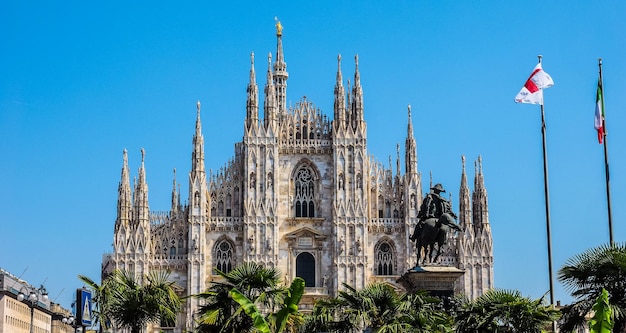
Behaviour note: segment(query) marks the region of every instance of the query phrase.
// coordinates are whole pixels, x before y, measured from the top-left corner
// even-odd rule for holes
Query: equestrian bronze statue
[[[431,190],[422,203],[418,216],[418,222],[409,240],[416,242],[417,262],[416,266],[420,266],[420,264],[432,264],[436,263],[446,243],[448,234],[451,230],[462,231],[460,227],[455,223],[456,216],[452,210],[450,202],[439,195],[446,192],[441,184],[436,184]],[[421,263],[422,255],[422,251],[424,257]]]

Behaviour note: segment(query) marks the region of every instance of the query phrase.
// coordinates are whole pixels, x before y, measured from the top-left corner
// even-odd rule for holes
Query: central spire
[[[286,64],[284,60],[283,48],[282,43],[282,35],[283,27],[281,23],[276,19],[276,30],[277,42],[276,61],[274,64],[274,77],[275,91],[278,109],[278,113],[284,113],[286,110],[286,88],[287,84],[288,74],[286,70]]]

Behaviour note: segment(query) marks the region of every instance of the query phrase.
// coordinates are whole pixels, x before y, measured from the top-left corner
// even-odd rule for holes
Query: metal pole
[[[608,158],[608,154],[607,131],[606,122],[604,112],[604,96],[602,74],[602,59],[600,58],[598,59],[599,69],[599,85],[602,90],[602,94],[600,102],[602,110],[601,119],[603,126],[604,131],[603,136],[604,151],[605,173],[606,185],[607,203],[608,223],[609,227],[610,245],[613,246],[614,244],[612,221],[611,199],[610,192],[610,179]]]
[[[35,305],[34,301],[31,301],[31,312],[30,329],[30,333],[33,333],[34,317],[34,309]]]
[[[552,262],[551,235],[550,210],[549,197],[549,189],[547,155],[546,132],[546,126],[543,99],[542,97],[541,110],[542,125],[543,157],[544,185],[546,220],[547,243],[548,255],[549,282],[550,302],[553,308],[555,304],[554,299],[554,290]],[[553,332],[556,332],[556,322],[553,321],[552,326]],[[540,64],[542,56],[538,56]]]
[[[551,239],[550,205],[549,202],[548,171],[547,158],[546,133],[545,119],[544,112],[544,107],[541,103],[542,128],[543,148],[543,160],[544,182],[545,207],[546,215],[546,224],[547,240],[548,258],[549,280],[550,303],[554,309],[554,286],[553,279]],[[553,332],[556,332],[556,322],[553,322]]]

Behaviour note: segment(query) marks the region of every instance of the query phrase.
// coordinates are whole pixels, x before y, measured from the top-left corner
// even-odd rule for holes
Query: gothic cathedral
[[[326,296],[336,296],[344,283],[359,289],[373,282],[384,282],[403,288],[395,281],[416,263],[415,245],[409,240],[424,193],[409,107],[403,171],[400,164],[400,150],[398,146],[396,168],[378,163],[367,151],[367,132],[357,56],[353,80],[345,86],[339,56],[334,95],[334,111],[332,121],[304,97],[292,107],[287,107],[287,85],[288,75],[282,44],[282,29],[279,22],[277,26],[277,48],[274,60],[270,53],[263,94],[262,117],[259,111],[260,104],[253,53],[249,78],[243,139],[235,145],[234,158],[216,173],[207,174],[199,101],[192,148],[188,200],[182,205],[179,187],[174,176],[171,207],[167,212],[150,211],[143,149],[141,166],[132,189],[127,152],[124,151],[114,231],[113,252],[103,257],[103,275],[117,268],[130,271],[140,276],[155,270],[167,270],[183,296],[205,291],[209,283],[218,277],[214,269],[228,271],[246,261],[279,268],[287,285],[297,275],[306,281],[306,294],[301,303],[301,310],[311,309],[315,299]],[[457,282],[456,291],[472,299],[493,287],[493,246],[488,214],[487,193],[485,189],[480,156],[475,164],[474,187],[470,195],[463,156],[457,219],[464,232],[448,236],[448,249],[440,259],[441,263],[464,270],[465,274]],[[191,329],[198,302],[195,298],[189,298],[175,330]]]

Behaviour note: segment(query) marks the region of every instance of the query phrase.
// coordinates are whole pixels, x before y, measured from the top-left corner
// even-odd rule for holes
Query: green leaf
[[[305,282],[301,277],[296,277],[292,282],[288,291],[288,296],[285,298],[283,307],[276,315],[277,328],[277,332],[282,332],[284,329],[289,319],[290,315],[297,314],[298,312],[298,305],[304,293],[305,287]]]
[[[590,321],[590,333],[611,333],[613,327],[612,316],[612,311],[610,307],[607,289],[602,288],[602,291],[596,302],[592,308],[594,312],[594,316]]]
[[[231,297],[243,308],[244,312],[253,319],[254,327],[261,333],[272,333],[267,322],[262,314],[256,307],[253,302],[238,290],[234,287],[230,292]]]

